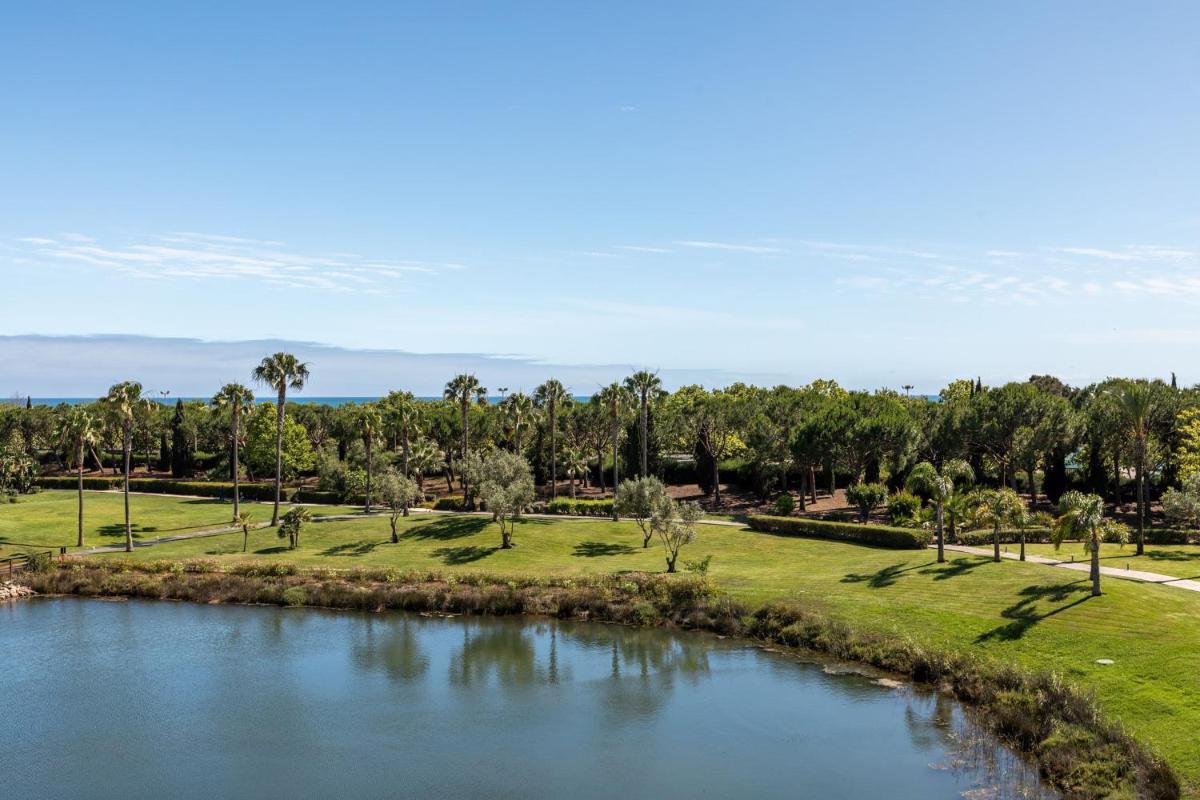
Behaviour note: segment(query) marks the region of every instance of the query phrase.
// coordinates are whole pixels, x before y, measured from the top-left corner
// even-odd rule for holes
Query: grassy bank
[[[535,614],[643,625],[678,625],[815,650],[877,666],[935,686],[985,710],[984,720],[1004,739],[1036,760],[1044,776],[1071,797],[1178,797],[1180,788],[1168,769],[1121,730],[1102,719],[1092,700],[1050,674],[1017,669],[964,653],[922,646],[909,637],[857,630],[834,619],[825,609],[796,601],[770,603],[751,611],[701,578],[634,573],[567,578],[524,578],[478,574],[462,575],[377,569],[303,571],[280,562],[154,562],[128,560],[78,563],[21,578],[42,593],[147,597],[195,601],[302,605],[374,611],[387,609],[482,614]]]

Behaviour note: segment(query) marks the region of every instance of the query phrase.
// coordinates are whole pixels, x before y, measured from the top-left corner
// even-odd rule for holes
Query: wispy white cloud
[[[688,240],[678,240],[673,243],[679,246],[694,248],[707,249],[756,254],[774,254],[783,253],[782,249],[775,247],[710,241]]]
[[[4,251],[17,253],[6,259],[14,263],[19,259],[53,265],[106,269],[142,279],[215,280],[255,280],[277,286],[335,292],[388,292],[417,276],[464,269],[462,263],[366,258],[345,253],[329,254],[306,254],[293,251],[279,241],[190,232],[174,232],[109,243],[81,234],[61,234],[54,238],[32,236],[15,239]]]
[[[661,247],[651,246],[629,245],[619,245],[616,249],[640,253],[646,253],[663,254],[672,252],[670,249]]]

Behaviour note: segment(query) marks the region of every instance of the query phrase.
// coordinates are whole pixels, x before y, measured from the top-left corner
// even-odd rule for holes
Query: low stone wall
[[[0,583],[0,601],[7,601],[32,596],[36,593],[30,588],[26,586],[11,582]]]

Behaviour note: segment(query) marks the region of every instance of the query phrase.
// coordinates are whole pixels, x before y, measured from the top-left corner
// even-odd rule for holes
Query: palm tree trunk
[[[1093,530],[1091,538],[1091,564],[1092,596],[1101,596],[1100,577],[1100,567],[1099,554],[1100,546],[1097,531]]]
[[[403,428],[402,449],[402,469],[405,476],[409,476],[409,465],[410,443],[409,433],[407,425]]]
[[[1145,494],[1145,443],[1143,439],[1139,439],[1137,443],[1137,458],[1135,482],[1137,489],[1136,505],[1137,521],[1137,541],[1136,556],[1144,555],[1144,536],[1146,499]]]
[[[129,495],[129,485],[132,455],[132,439],[131,422],[126,421],[124,425],[123,442],[123,451],[124,479],[123,483],[124,517],[126,540],[125,552],[133,552],[133,542],[130,518]]]
[[[371,507],[371,484],[373,460],[372,455],[372,443],[369,438],[366,443],[366,490],[364,508],[364,513],[370,513]]]
[[[1026,541],[1026,534],[1024,529],[1022,529],[1020,535],[1020,552],[1019,561],[1026,561],[1025,549]]]
[[[78,466],[78,533],[77,546],[81,548],[84,546],[84,470],[83,462],[84,449],[81,443],[78,449],[77,468]]]
[[[936,523],[937,545],[937,563],[945,563],[944,546],[944,536],[943,515],[944,507],[942,502],[936,503]]]
[[[286,384],[281,384],[278,393],[278,399],[276,433],[276,460],[274,504],[271,523],[273,527],[278,525],[281,494],[282,460],[282,441],[285,416]]]
[[[1001,557],[999,533],[1000,527],[998,523],[994,527],[993,533],[994,553],[994,561],[998,563],[1002,560]]]
[[[551,449],[551,500],[556,499],[557,495],[556,458],[557,460],[556,437],[556,411],[555,404],[552,400],[549,405]]]
[[[641,394],[640,425],[641,442],[640,457],[641,477],[648,477],[648,401],[647,392],[644,388]]]
[[[719,461],[715,452],[712,454],[713,460],[714,501],[714,508],[720,508],[721,504],[720,478],[719,467]]]
[[[1030,494],[1031,498],[1031,509],[1036,510],[1038,500],[1038,496],[1035,481],[1035,468],[1031,468],[1027,470]]]
[[[614,501],[616,497],[616,492],[619,485],[619,463],[618,450],[619,428],[615,408],[612,423],[612,438],[613,472]],[[618,519],[616,508],[616,503],[613,503],[612,520],[615,523]]]
[[[240,426],[240,409],[235,405],[233,412],[232,441],[233,500],[233,511],[234,519],[238,518],[240,514],[239,440]]]

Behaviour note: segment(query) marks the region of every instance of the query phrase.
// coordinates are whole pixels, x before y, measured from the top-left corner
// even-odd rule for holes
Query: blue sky
[[[216,3],[24,4],[8,9],[0,33],[0,272],[0,336],[122,334],[229,341],[271,338],[427,354],[515,355],[553,365],[637,365],[718,380],[829,377],[863,388],[910,383],[930,392],[956,376],[981,374],[990,383],[1050,371],[1078,383],[1114,374],[1178,374],[1185,383],[1200,382],[1194,354],[1200,342],[1200,5],[1193,3],[434,3]],[[0,391],[41,391],[37,367],[8,356],[0,368],[23,383]],[[124,378],[126,364],[99,351],[88,368]]]

